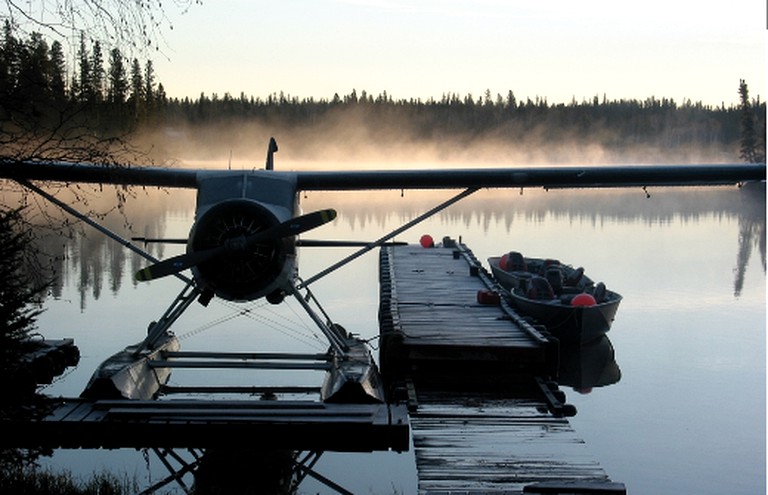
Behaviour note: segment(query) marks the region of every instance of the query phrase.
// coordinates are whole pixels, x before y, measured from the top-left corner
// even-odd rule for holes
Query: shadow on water
[[[213,449],[206,450],[195,473],[193,495],[222,495],[226,494],[241,495],[259,494],[270,495],[288,495],[297,493],[298,484],[294,483],[293,468],[297,453],[289,451],[267,451],[255,448],[236,448],[223,450]],[[258,439],[252,439],[253,443],[258,443]]]

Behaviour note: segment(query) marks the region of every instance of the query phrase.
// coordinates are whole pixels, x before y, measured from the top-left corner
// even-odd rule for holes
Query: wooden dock
[[[3,399],[26,397],[33,395],[39,385],[50,384],[54,378],[63,374],[66,368],[76,366],[80,358],[80,352],[73,339],[69,338],[51,340],[30,338],[20,343],[20,356],[12,371],[6,375],[0,376],[0,389],[4,393]]]
[[[491,383],[526,380],[535,375],[551,375],[557,368],[558,344],[518,316],[504,301],[487,303],[479,301],[480,294],[494,290],[494,283],[469,250],[460,245],[427,249],[417,245],[382,248],[380,266],[381,304],[379,313],[381,333],[380,363],[382,374],[389,379],[413,378],[423,382],[429,379],[454,381],[467,376],[473,386],[477,386],[480,373],[492,378]]]
[[[430,249],[412,245],[383,248],[381,258],[380,361],[384,377],[396,388],[400,383],[409,400],[411,430],[417,466],[419,495],[553,493],[626,494],[624,484],[612,482],[597,461],[590,457],[587,448],[564,417],[575,413],[551,378],[558,373],[559,343],[515,313],[504,301],[492,298],[495,283],[465,245],[444,241],[444,245]]]
[[[68,399],[52,403],[48,413],[32,421],[27,418],[5,419],[0,423],[0,447],[92,448],[143,448],[148,447],[179,448],[250,448],[256,444],[262,449],[361,452],[387,450],[406,451],[409,447],[409,433],[407,412],[404,406],[392,406],[385,404],[328,404],[314,401],[222,400],[213,401],[195,400],[105,400]]]
[[[610,480],[597,461],[590,457],[585,444],[576,434],[566,419],[552,416],[542,400],[519,398],[500,398],[475,394],[443,394],[419,395],[419,408],[410,416],[418,475],[418,486],[420,495],[433,495],[451,493],[506,494],[521,493],[526,486],[544,482],[587,482],[594,488],[601,487]]]

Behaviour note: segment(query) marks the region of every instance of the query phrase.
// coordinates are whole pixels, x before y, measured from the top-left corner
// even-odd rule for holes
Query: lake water
[[[650,197],[641,189],[561,191],[481,191],[397,238],[415,243],[423,233],[461,238],[481,260],[511,250],[586,267],[587,274],[625,296],[609,336],[622,374],[620,382],[584,393],[565,388],[568,400],[579,409],[571,424],[612,479],[626,484],[631,494],[765,494],[765,343],[766,327],[765,186],[745,188],[650,188]],[[74,337],[83,354],[79,366],[45,391],[51,395],[78,395],[95,367],[108,355],[143,338],[148,323],[162,314],[182,284],[173,278],[137,285],[131,275],[145,262],[85,227],[86,237],[52,238],[46,246],[57,257],[61,283],[54,289],[38,327],[49,338]],[[185,349],[321,351],[327,346],[293,301],[275,308],[262,302],[243,305],[215,302],[205,309],[195,304],[174,327]],[[340,214],[335,221],[308,234],[306,238],[373,240],[451,196],[452,192],[312,193],[301,199],[305,212],[333,206]],[[378,259],[375,251],[317,282],[311,287],[332,317],[350,331],[372,339],[378,334]],[[412,453],[325,454],[316,469],[356,494],[416,494],[416,477]],[[186,237],[192,221],[195,196],[190,192],[137,191],[122,215],[111,214],[105,222],[122,235]],[[104,468],[135,476],[144,485],[166,475],[158,460],[128,449],[108,452],[60,451],[45,463],[84,475]],[[319,383],[320,377],[309,373],[174,373],[171,383]],[[306,278],[351,252],[345,249],[307,248],[300,255],[300,274]],[[299,493],[334,493],[310,479],[300,487]],[[153,246],[151,252],[161,258],[182,251],[180,246]],[[90,204],[105,208],[115,196],[107,189]]]

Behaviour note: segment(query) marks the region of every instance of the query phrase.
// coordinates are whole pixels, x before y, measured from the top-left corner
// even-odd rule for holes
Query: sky
[[[739,79],[746,79],[752,97],[766,94],[766,3],[762,0],[731,0],[727,2],[694,2],[687,0],[604,1],[426,0],[289,0],[274,2],[246,0],[206,0],[182,13],[166,7],[173,29],[165,31],[160,54],[153,57],[157,76],[170,97],[224,94],[264,97],[280,91],[295,97],[328,98],[363,90],[375,96],[385,91],[394,98],[440,98],[445,94],[482,96],[486,91],[504,96],[511,90],[520,99],[543,97],[551,104],[606,97],[610,99],[644,99],[651,96],[716,105],[737,103]]]

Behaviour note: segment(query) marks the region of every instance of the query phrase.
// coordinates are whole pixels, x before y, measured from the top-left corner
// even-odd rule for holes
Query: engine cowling
[[[223,245],[229,245],[226,254],[200,264],[193,268],[193,274],[199,286],[213,291],[217,296],[227,300],[240,301],[252,300],[272,294],[285,288],[295,275],[296,248],[294,236],[267,240],[245,250],[236,239],[263,231],[280,223],[280,219],[264,205],[252,200],[240,198],[226,201],[214,205],[199,217],[191,232],[187,248],[188,252],[202,251]]]

